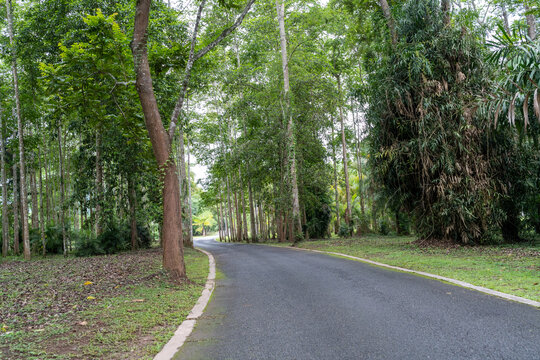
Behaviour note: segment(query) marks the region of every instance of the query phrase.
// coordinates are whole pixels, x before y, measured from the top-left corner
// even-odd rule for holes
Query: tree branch
[[[197,31],[199,24],[202,10],[202,6],[204,6],[205,0],[203,0],[199,10],[191,45],[190,57],[186,66],[185,74],[182,83],[182,90],[172,115],[169,130],[169,138],[172,140],[178,121],[179,115],[182,109],[189,82],[191,75],[191,71],[196,61],[204,56],[213,49],[224,39],[229,35],[240,25],[253,4],[256,0],[249,0],[243,11],[238,17],[233,25],[226,29],[215,39],[209,44],[195,54],[194,52],[196,39],[197,35]]]

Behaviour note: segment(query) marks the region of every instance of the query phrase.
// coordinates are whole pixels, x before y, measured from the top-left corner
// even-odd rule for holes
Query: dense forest
[[[79,0],[1,1],[0,126],[3,255],[74,254],[82,257],[162,244],[164,267],[176,277],[185,277],[182,247],[193,247],[193,235],[217,231],[222,241],[260,242],[272,239],[281,242],[378,233],[415,234],[421,241],[464,244],[511,243],[527,241],[540,235],[540,93],[540,42],[537,36],[539,0],[420,0],[240,1]],[[195,182],[192,168],[194,161],[207,167],[208,178]]]

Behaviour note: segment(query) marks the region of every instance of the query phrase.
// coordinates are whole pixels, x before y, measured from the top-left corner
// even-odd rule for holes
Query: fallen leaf
[[[87,299],[88,300],[93,300],[96,298],[92,296],[88,296]]]
[[[94,283],[90,281],[86,281],[83,285],[86,286],[91,285]]]
[[[136,299],[132,300],[132,302],[143,302],[146,300],[144,299]]]
[[[84,321],[77,323],[82,326],[86,326],[88,324],[87,321]]]

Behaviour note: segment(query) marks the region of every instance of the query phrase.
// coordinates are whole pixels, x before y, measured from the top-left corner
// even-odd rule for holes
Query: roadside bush
[[[98,239],[92,236],[81,236],[76,243],[75,252],[74,251],[75,256],[80,257],[84,257],[100,255],[104,255],[106,253],[101,246]]]
[[[63,254],[63,245],[62,228],[59,226],[50,226],[45,228],[44,232],[45,236],[45,245],[47,254]],[[39,229],[30,229],[30,245],[33,253],[42,253],[43,247],[41,236]],[[22,240],[22,233],[21,238]]]
[[[146,227],[137,226],[138,238],[138,242],[139,248],[143,248],[146,249],[151,247],[153,238],[152,237],[148,228]]]
[[[130,249],[130,234],[129,229],[125,226],[119,226],[116,224],[112,224],[107,226],[107,227],[103,233],[97,237],[97,241],[106,254],[112,254]]]
[[[353,229],[353,227],[349,227],[346,223],[344,223],[340,225],[339,234],[339,236],[344,238],[346,237],[350,237],[352,233]]]
[[[388,235],[390,231],[390,227],[388,221],[384,218],[378,220],[378,229],[380,234],[383,235]]]

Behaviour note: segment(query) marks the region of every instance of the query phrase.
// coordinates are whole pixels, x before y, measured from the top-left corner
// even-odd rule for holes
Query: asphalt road
[[[536,308],[426,278],[384,269],[359,262],[291,249],[242,244],[223,244],[210,240],[197,241],[196,246],[211,252],[216,259],[219,275],[212,299],[192,334],[175,358],[184,360],[201,359],[451,359],[499,359],[540,360],[540,310]]]

